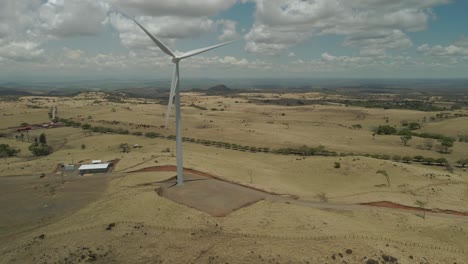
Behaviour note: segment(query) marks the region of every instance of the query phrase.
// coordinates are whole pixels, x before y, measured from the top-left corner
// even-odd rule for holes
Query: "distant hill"
[[[226,86],[222,84],[218,85],[217,85],[208,89],[208,91],[213,92],[229,92],[233,90],[231,89]]]
[[[0,87],[0,96],[23,96],[34,95],[31,93],[23,90],[15,89]]]
[[[239,92],[240,91],[236,89],[232,89],[223,84],[219,84],[219,85],[214,86],[204,91],[206,95],[225,95],[234,94]]]
[[[166,99],[166,101],[169,95],[169,91],[168,89],[158,88],[127,88],[123,89],[119,89],[115,91],[119,92],[124,93],[131,97],[151,98],[154,99]]]

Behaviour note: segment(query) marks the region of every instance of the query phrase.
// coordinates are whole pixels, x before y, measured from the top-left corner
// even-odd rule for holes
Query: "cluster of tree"
[[[461,160],[457,161],[457,164],[460,164],[464,169],[467,164],[468,166],[468,158],[466,159],[459,159]]]
[[[272,153],[286,155],[292,155],[311,156],[315,155],[322,156],[354,156],[363,154],[347,153],[340,153],[326,150],[323,146],[313,147],[304,146],[297,148],[289,148],[271,149],[267,147],[257,147],[225,142],[216,141],[183,137],[181,141],[211,146],[241,151],[260,152]],[[393,135],[397,134],[402,136],[403,140],[409,141],[412,136],[417,136],[431,138],[437,138],[444,150],[443,152],[448,152],[449,148],[453,146],[454,139],[443,135],[423,133],[419,134],[414,132],[407,128],[398,131],[392,126],[384,125],[378,127],[374,132],[387,135]],[[363,156],[379,159],[388,160],[392,160],[398,162],[418,162],[429,165],[447,165],[448,161],[444,158],[435,159],[418,156],[411,157],[407,156],[402,157],[398,155],[393,156],[377,154],[364,154]],[[87,123],[80,126],[85,130],[90,130],[103,133],[113,133],[130,134],[129,130],[125,130],[120,128],[116,129],[105,127],[93,127]],[[175,140],[177,136],[173,135],[166,136],[156,132],[150,132],[144,133],[136,131],[131,134],[137,136],[143,136],[150,138],[159,138],[171,140]],[[130,148],[126,142],[118,146],[124,152],[129,152]],[[432,140],[424,144],[428,149],[432,149]],[[464,163],[458,163],[466,165],[468,162]]]
[[[128,97],[129,96],[123,93],[106,93],[105,98],[107,101],[117,103],[124,103],[125,101]]]
[[[125,129],[119,128],[114,128],[97,126],[93,127],[91,125],[87,124],[84,124],[80,127],[85,130],[90,130],[94,132],[101,133],[106,133],[121,134],[126,135],[130,134],[130,131]]]
[[[446,109],[434,105],[433,103],[429,102],[413,100],[353,100],[327,100],[329,101],[344,104],[348,106],[356,106],[370,108],[396,109],[403,109],[423,111],[441,111]]]
[[[421,124],[416,122],[409,122],[404,120],[400,122],[403,127],[407,127],[410,130],[416,130],[421,128]]]
[[[460,142],[464,142],[468,143],[468,135],[458,135],[458,141]]]
[[[434,139],[438,140],[440,152],[445,153],[449,153],[451,148],[454,146],[455,138],[433,133],[417,133],[411,130],[409,123],[407,128],[405,128],[398,130],[395,127],[387,125],[381,125],[375,129],[374,128],[374,133],[381,135],[399,135],[402,142],[406,147],[409,141],[414,137],[418,137],[430,139]],[[433,146],[432,142],[425,142],[425,147],[429,150],[431,150]],[[417,127],[416,123],[414,123],[413,128]]]
[[[57,120],[63,123],[67,126],[71,126],[76,128],[81,126],[82,124],[79,122],[74,121],[70,119],[62,118],[60,118]]]
[[[326,150],[324,146],[313,147],[309,147],[305,145],[301,146],[303,147],[297,148],[283,148],[272,150],[273,153],[281,154],[285,154],[288,155],[288,154],[304,156],[312,156],[316,155],[321,156],[344,156],[347,154],[340,154],[336,152]]]
[[[49,155],[53,151],[52,147],[47,145],[47,139],[45,134],[43,133],[41,134],[40,134],[39,138],[35,137],[34,139],[34,143],[31,144],[29,148],[30,151],[36,156],[44,156]]]
[[[21,151],[19,149],[15,149],[11,147],[7,144],[0,144],[0,158],[3,158],[15,156]]]
[[[375,130],[374,128],[374,132],[379,135],[393,135],[397,134],[397,129],[395,127],[388,125],[379,125]]]

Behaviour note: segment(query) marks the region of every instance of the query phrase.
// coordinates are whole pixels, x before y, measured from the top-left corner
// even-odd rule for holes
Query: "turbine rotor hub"
[[[172,61],[173,63],[177,63],[181,60],[178,58],[172,58]]]

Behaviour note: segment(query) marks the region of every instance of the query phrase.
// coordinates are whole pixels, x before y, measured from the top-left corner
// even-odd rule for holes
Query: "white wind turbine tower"
[[[177,165],[177,185],[182,185],[184,180],[183,179],[183,170],[182,147],[181,122],[180,99],[180,95],[179,84],[180,80],[179,75],[179,62],[183,59],[188,58],[195,55],[200,54],[213,49],[232,43],[233,41],[226,42],[208,47],[197,49],[181,54],[176,54],[167,47],[163,42],[158,39],[145,28],[137,21],[133,18],[129,16],[123,15],[135,22],[163,52],[172,57],[172,61],[175,65],[171,86],[170,92],[169,103],[168,102],[165,124],[166,129],[168,123],[172,105],[174,97],[175,95],[176,119],[176,143]]]

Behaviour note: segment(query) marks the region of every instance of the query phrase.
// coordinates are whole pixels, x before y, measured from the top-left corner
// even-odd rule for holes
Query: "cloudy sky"
[[[182,77],[239,78],[265,77],[287,78],[468,78],[468,0],[0,0],[0,80],[31,79],[47,79],[154,78],[170,78],[172,63],[135,24],[118,13],[122,11],[134,17],[175,51],[180,52],[211,45],[224,41],[238,39],[235,43],[183,61],[181,67]]]

